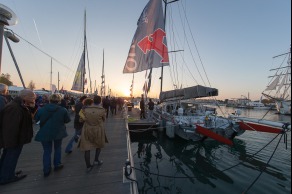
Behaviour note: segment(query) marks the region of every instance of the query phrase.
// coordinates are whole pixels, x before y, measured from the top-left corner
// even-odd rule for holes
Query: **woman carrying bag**
[[[68,136],[66,129],[66,125],[65,124],[71,121],[67,110],[59,105],[61,101],[61,96],[57,94],[52,94],[49,99],[50,103],[46,105],[38,111],[35,117],[36,122],[40,121],[40,129],[36,135],[35,140],[42,143],[43,149],[44,150],[43,157],[43,167],[44,177],[50,176],[51,170],[51,160],[52,148],[54,145],[54,163],[53,161],[55,171],[59,170],[63,168],[63,164],[61,162],[61,149],[63,137],[64,138]]]

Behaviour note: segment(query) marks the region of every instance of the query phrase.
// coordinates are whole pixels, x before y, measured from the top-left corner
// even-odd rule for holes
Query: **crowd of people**
[[[113,98],[107,97],[103,99],[96,95],[91,97],[83,96],[79,98],[75,97],[63,97],[58,94],[53,94],[49,96],[36,96],[32,90],[26,89],[19,92],[18,96],[13,99],[8,98],[8,87],[4,84],[0,84],[0,153],[1,157],[0,162],[0,185],[3,185],[21,180],[27,176],[23,171],[16,171],[18,160],[24,145],[30,143],[33,139],[33,123],[39,123],[39,129],[34,138],[35,141],[40,142],[43,150],[43,173],[44,177],[48,177],[51,173],[53,167],[54,171],[60,171],[64,166],[61,160],[63,139],[68,136],[66,126],[71,120],[68,109],[74,108],[75,113],[74,122],[74,126],[75,132],[73,136],[69,141],[65,149],[66,154],[72,153],[73,144],[77,143],[79,149],[84,152],[84,156],[86,167],[86,171],[90,172],[95,165],[100,165],[104,162],[98,158],[102,149],[108,141],[105,131],[104,124],[109,115],[116,115],[118,110],[123,106],[124,100],[120,98]],[[95,157],[92,163],[90,159],[90,151],[95,150]]]

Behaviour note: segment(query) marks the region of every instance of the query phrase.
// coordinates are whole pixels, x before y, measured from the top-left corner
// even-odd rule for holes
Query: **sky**
[[[218,88],[220,100],[245,97],[249,96],[253,100],[258,100],[269,83],[270,69],[277,67],[281,61],[272,58],[275,56],[289,51],[291,43],[291,0],[283,0],[181,0],[168,6],[166,27],[169,50],[184,50],[170,55],[171,62],[169,67],[164,68],[164,91],[175,89],[175,84],[179,87],[189,87],[199,84]],[[71,89],[75,73],[82,53],[83,45],[84,11],[86,8],[87,16],[87,35],[89,58],[89,64],[92,81],[92,88],[100,86],[101,80],[101,74],[104,49],[105,55],[105,67],[106,85],[110,87],[113,95],[129,95],[133,75],[122,73],[136,28],[138,19],[149,0],[6,0],[0,0],[0,3],[11,9],[18,16],[18,24],[6,27],[22,37],[19,43],[10,42],[12,49],[26,85],[32,80],[36,85],[37,89],[44,88],[49,89],[51,70],[51,57],[53,57],[52,70],[52,83],[58,85],[58,72],[60,76],[59,86],[67,90]],[[10,73],[13,84],[21,87],[21,82],[5,41],[3,41],[1,73]],[[159,97],[161,68],[153,70],[152,86],[149,96],[154,97]],[[139,96],[142,92],[146,72],[135,73],[134,86],[134,95]]]

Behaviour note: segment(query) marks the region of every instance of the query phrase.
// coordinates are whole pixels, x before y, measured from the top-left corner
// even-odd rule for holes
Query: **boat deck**
[[[131,126],[131,124],[144,125],[142,124],[149,125],[155,125],[158,123],[154,121],[155,120],[149,121],[147,118],[147,113],[145,113],[146,115],[146,119],[140,119],[140,109],[136,108],[132,108],[131,111],[128,111],[128,121]]]
[[[28,175],[26,178],[20,181],[6,185],[0,186],[0,194],[47,194],[57,193],[61,194],[72,193],[76,193],[119,194],[125,194],[130,193],[130,183],[123,183],[123,172],[122,170],[128,155],[127,146],[127,142],[125,126],[125,122],[120,112],[118,116],[110,117],[106,122],[106,130],[109,143],[101,152],[100,159],[104,161],[104,164],[100,167],[96,167],[89,173],[86,172],[84,153],[76,148],[76,144],[74,144],[74,148],[72,153],[68,155],[64,153],[65,147],[74,133],[73,124],[73,120],[67,125],[68,137],[64,139],[62,149],[62,161],[64,165],[63,169],[57,172],[52,172],[50,176],[46,178],[43,177],[42,166],[42,156],[43,152],[41,144],[33,140],[32,143],[25,145],[17,166],[17,170],[21,169],[24,173]],[[91,161],[94,157],[94,151],[91,152]],[[38,125],[33,128],[37,131]]]

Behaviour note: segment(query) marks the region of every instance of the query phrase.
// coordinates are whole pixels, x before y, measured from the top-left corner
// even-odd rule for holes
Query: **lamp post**
[[[9,26],[14,25],[18,23],[18,19],[16,15],[12,10],[5,6],[1,4],[0,5],[0,72],[1,74],[2,57],[3,40],[4,30],[4,26]]]
[[[10,44],[8,40],[9,39],[14,42],[17,43],[19,42],[19,39],[12,33],[8,31],[5,31],[4,34],[5,39],[10,52],[12,57],[17,70],[22,83],[24,89],[26,88],[24,82],[19,68],[15,57],[11,48]]]

